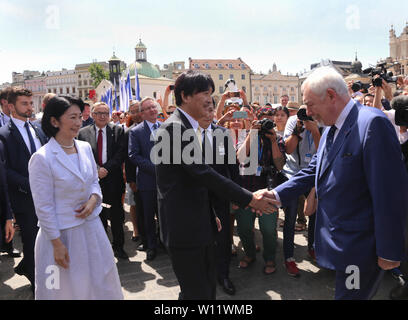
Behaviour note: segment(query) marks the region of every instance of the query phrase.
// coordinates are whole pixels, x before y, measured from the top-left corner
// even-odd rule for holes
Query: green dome
[[[157,78],[161,77],[159,69],[154,65],[148,62],[144,61],[137,61],[136,64],[137,71],[139,75],[143,75],[147,77],[153,78]],[[130,77],[135,75],[134,67],[135,69],[135,63],[132,63],[129,68]]]

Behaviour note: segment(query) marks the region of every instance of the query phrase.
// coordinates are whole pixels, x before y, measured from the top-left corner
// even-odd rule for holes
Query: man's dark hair
[[[51,117],[55,117],[58,121],[62,115],[73,105],[77,105],[80,109],[82,113],[84,109],[84,102],[80,99],[67,96],[56,96],[49,101],[46,108],[45,108],[41,123],[42,128],[45,134],[49,137],[55,137],[55,136],[60,129],[55,127],[51,124]]]
[[[182,100],[182,93],[184,93],[184,96],[191,96],[197,93],[204,92],[211,88],[213,93],[215,88],[214,83],[210,75],[196,71],[191,70],[182,73],[177,79],[175,83],[174,96],[175,94],[176,104],[177,106],[181,106],[183,101]]]
[[[367,94],[366,95],[365,93],[364,98],[368,96],[369,97],[373,97],[374,99],[374,95],[369,93]]]
[[[13,104],[15,106],[17,99],[20,96],[25,96],[30,97],[32,96],[32,92],[30,90],[20,87],[16,87],[9,91],[7,98],[9,104]]]
[[[14,89],[11,87],[7,87],[3,89],[0,92],[0,100],[3,99],[7,100],[8,102],[8,97],[9,93]]]

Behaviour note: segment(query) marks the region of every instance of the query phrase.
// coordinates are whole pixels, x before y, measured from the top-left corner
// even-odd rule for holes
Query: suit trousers
[[[231,222],[229,208],[229,207],[225,210],[215,208],[216,213],[221,222],[222,228],[220,232],[217,232],[215,239],[216,243],[216,257],[217,273],[217,277],[221,279],[229,278],[229,270],[231,258]]]
[[[1,232],[0,230],[1,238],[0,240],[1,250],[13,250],[13,240],[11,240],[8,244],[5,240],[5,228],[6,220],[0,220],[0,224]]]
[[[124,221],[124,211],[121,199],[121,194],[113,199],[110,204],[111,206],[109,209],[104,207],[103,208],[100,214],[100,218],[106,231],[108,224],[107,222],[108,218],[111,222],[112,239],[113,238],[112,244],[113,248],[123,248],[124,244],[124,231],[123,227]]]
[[[21,212],[13,212],[17,223],[20,227],[23,247],[23,258],[20,262],[17,268],[23,271],[27,276],[32,285],[34,286],[35,263],[34,262],[34,250],[36,238],[38,230],[37,224],[38,220],[34,210],[33,211]]]
[[[178,299],[185,300],[215,300],[216,296],[216,277],[215,254],[215,247],[213,243],[211,244],[188,248],[168,247],[167,250],[171,259],[172,265],[180,286],[181,292]]]
[[[150,190],[148,191],[140,191],[140,196],[142,200],[144,224],[147,242],[147,249],[156,249],[158,245],[157,226],[155,217],[158,216],[157,191],[155,190]]]
[[[369,300],[373,298],[377,292],[385,272],[377,264],[373,264],[372,266],[359,271],[358,275],[356,272],[351,272],[348,274],[342,271],[336,271],[336,279],[335,300]],[[351,283],[355,285],[357,280],[359,283],[359,289],[348,289],[346,285]],[[354,277],[352,279],[348,277]]]
[[[136,204],[136,214],[137,226],[139,234],[141,240],[141,244],[147,247],[147,241],[145,229],[144,224],[143,205],[139,190],[138,190],[132,194],[134,194],[134,200]]]

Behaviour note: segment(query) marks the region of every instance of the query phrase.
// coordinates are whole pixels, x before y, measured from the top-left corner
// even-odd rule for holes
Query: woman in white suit
[[[81,113],[84,107],[82,100],[68,97],[54,97],[47,103],[42,120],[43,131],[50,137],[49,142],[38,150],[31,158],[29,164],[29,180],[40,228],[36,239],[35,250],[35,299],[124,299],[111,245],[99,217],[101,211],[102,195],[98,180],[96,164],[89,143],[75,139],[82,125]]]

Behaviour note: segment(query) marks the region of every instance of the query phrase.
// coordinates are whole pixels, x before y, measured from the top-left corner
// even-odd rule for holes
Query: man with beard
[[[32,154],[47,142],[47,138],[39,126],[32,124],[28,119],[33,115],[33,109],[32,92],[23,88],[14,88],[8,95],[8,100],[11,111],[11,118],[8,124],[0,129],[0,138],[4,146],[5,160],[11,207],[21,231],[23,246],[23,258],[17,267],[14,269],[17,274],[26,276],[32,285],[32,290],[34,290],[34,249],[35,241],[38,229],[37,224],[37,220],[29,183],[28,168],[28,163]]]

